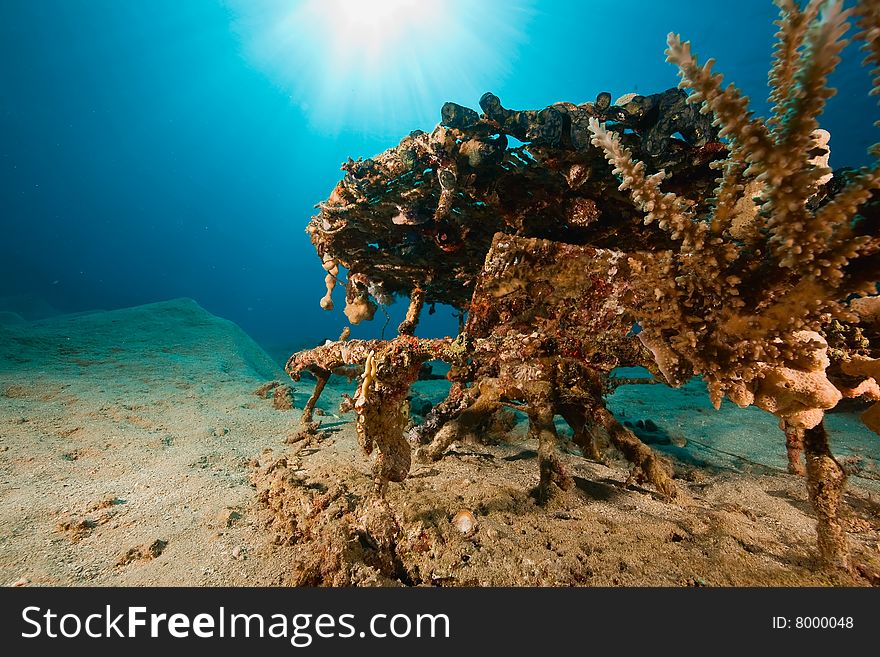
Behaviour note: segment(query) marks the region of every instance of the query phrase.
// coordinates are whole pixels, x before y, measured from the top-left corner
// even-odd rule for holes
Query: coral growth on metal
[[[410,465],[409,446],[419,447],[418,458],[437,460],[459,431],[489,421],[503,405],[514,405],[529,414],[532,433],[538,439],[541,465],[540,496],[548,495],[552,482],[566,488],[570,481],[554,451],[558,438],[551,418],[561,414],[574,429],[574,439],[590,457],[599,457],[593,426],[602,426],[610,439],[634,464],[632,479],[651,482],[670,497],[676,490],[662,461],[603,408],[610,370],[621,365],[644,365],[656,371],[651,355],[633,335],[634,321],[625,309],[629,291],[627,254],[664,247],[665,237],[643,227],[642,213],[621,190],[602,152],[590,143],[589,118],[614,121],[622,140],[654,167],[673,172],[671,187],[703,198],[715,179],[710,164],[726,153],[709,118],[687,103],[684,92],[674,89],[650,96],[627,95],[613,104],[607,92],[580,106],[561,102],[539,111],[506,110],[496,96],[486,93],[480,101],[483,114],[449,102],[442,107],[442,122],[431,134],[415,132],[376,158],[345,163],[345,176],[306,228],[326,269],[329,296],[343,266],[347,269],[346,316],[359,319],[366,305],[400,295],[411,297],[410,313],[399,332],[411,334],[423,303],[446,302],[468,313],[468,322],[456,344],[413,340],[338,342],[293,356],[287,367],[294,377],[306,369],[319,376],[318,395],[332,372],[355,365],[368,368],[352,407],[359,411],[359,435],[370,452],[374,441],[389,454],[376,462],[377,486],[405,477]],[[415,366],[435,357],[450,361],[455,384],[449,398],[406,434],[399,410],[419,367],[400,367],[402,351]],[[308,403],[303,424],[309,425],[316,395]]]
[[[725,153],[709,118],[685,102],[685,92],[673,89],[657,95],[623,97],[614,105],[606,92],[594,101],[580,105],[558,103],[539,111],[506,110],[496,96],[487,92],[479,102],[485,114],[449,102],[442,106],[442,121],[432,133],[414,131],[396,146],[375,157],[343,164],[344,176],[306,228],[322,261],[332,261],[348,269],[348,298],[360,298],[365,291],[381,302],[423,288],[425,303],[441,302],[462,308],[468,304],[495,232],[627,250],[656,245],[656,232],[644,230],[641,213],[618,187],[602,152],[591,145],[587,121],[592,117],[616,121],[625,143],[653,166],[674,173],[669,187],[702,199],[717,175],[707,165]]]
[[[853,18],[870,65],[880,64],[880,0],[861,0],[847,10],[839,0],[777,1],[781,16],[770,80],[770,119],[754,118],[742,93],[696,59],[689,43],[670,33],[666,58],[678,67],[683,87],[648,96],[628,94],[613,102],[606,92],[585,104],[558,103],[540,110],[512,111],[490,92],[480,99],[482,114],[451,102],[443,105],[440,124],[429,134],[417,130],[376,158],[346,162],[344,176],[306,228],[326,270],[323,308],[332,309],[334,287],[345,284],[346,316],[352,324],[372,318],[378,306],[405,295],[411,302],[397,339],[386,341],[338,341],[292,356],[286,369],[295,378],[308,369],[319,379],[302,419],[308,428],[316,399],[333,372],[360,379],[351,407],[358,413],[358,432],[365,451],[378,447],[374,470],[378,493],[408,475],[413,447],[419,460],[437,460],[455,437],[488,425],[504,406],[516,406],[528,415],[530,435],[539,441],[540,497],[572,483],[556,453],[555,415],[565,418],[585,456],[599,456],[595,435],[606,435],[633,465],[630,479],[648,482],[670,498],[676,492],[666,464],[606,410],[603,399],[613,367],[640,364],[671,386],[701,376],[716,407],[723,398],[774,413],[783,429],[792,472],[804,474],[817,517],[820,556],[831,565],[847,565],[846,542],[839,515],[846,475],[829,450],[823,418],[844,396],[878,401],[862,418],[880,433],[880,350],[870,339],[880,334],[880,199],[880,144],[871,148],[871,166],[832,173],[828,166],[829,136],[817,122],[832,91],[828,86]],[[451,392],[418,426],[407,428],[406,395],[427,360],[450,362]],[[423,305],[441,302],[467,313],[467,322],[457,339],[422,340],[412,336]],[[873,69],[873,92],[880,93],[880,78]]]

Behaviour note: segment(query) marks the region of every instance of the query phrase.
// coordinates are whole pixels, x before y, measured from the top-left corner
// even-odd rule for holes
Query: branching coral
[[[755,405],[776,415],[785,434],[791,472],[804,473],[819,520],[820,552],[831,563],[846,564],[845,539],[838,516],[845,476],[829,450],[822,418],[844,396],[880,399],[879,305],[869,300],[880,274],[880,218],[880,165],[833,173],[828,169],[829,136],[816,121],[831,94],[827,79],[839,61],[849,23],[855,18],[878,93],[880,86],[880,0],[864,0],[848,11],[837,1],[777,0],[781,15],[770,79],[772,115],[767,122],[750,114],[748,99],[694,57],[689,44],[670,34],[667,55],[681,72],[681,88],[647,96],[628,94],[614,103],[607,92],[584,104],[558,103],[539,110],[509,110],[490,92],[479,100],[483,114],[450,102],[443,105],[441,124],[428,134],[417,130],[377,157],[344,163],[345,175],[306,229],[324,265],[327,291],[321,306],[332,309],[331,291],[337,283],[346,285],[346,316],[352,324],[369,319],[395,296],[409,296],[409,310],[391,341],[338,341],[292,356],[286,369],[295,379],[305,369],[319,381],[302,414],[308,431],[319,394],[333,373],[360,379],[356,395],[345,403],[358,414],[358,435],[365,452],[378,451],[373,470],[378,491],[408,475],[411,445],[422,460],[438,460],[453,440],[484,429],[498,410],[513,405],[529,416],[529,435],[538,441],[539,498],[572,484],[559,455],[553,416],[560,415],[572,428],[573,440],[589,458],[601,458],[597,437],[606,438],[633,463],[629,481],[646,481],[671,498],[676,489],[664,461],[614,418],[604,405],[614,367],[641,364],[676,386],[695,375],[704,377],[716,407],[725,396],[741,406]],[[407,392],[428,359],[451,362],[451,394],[408,432]],[[439,302],[455,306],[461,319],[459,339],[424,340],[413,337],[422,308]],[[880,427],[880,403],[863,416],[870,426]],[[525,143],[511,147],[508,136]]]
[[[872,294],[880,274],[880,240],[860,230],[857,211],[880,182],[880,163],[861,170],[831,200],[819,198],[820,186],[830,172],[815,156],[819,115],[832,94],[826,80],[839,61],[850,19],[854,11],[872,63],[878,63],[877,33],[880,4],[872,0],[845,11],[841,2],[810,1],[802,10],[794,0],[778,0],[781,15],[773,68],[770,73],[772,117],[766,122],[748,112],[748,101],[735,86],[722,87],[722,75],[712,73],[713,59],[700,66],[687,43],[670,33],[667,59],[678,66],[684,88],[693,90],[688,101],[701,104],[703,113],[711,113],[728,147],[729,157],[716,165],[722,171],[709,212],[700,212],[694,203],[674,193],[662,191],[663,171],[647,176],[645,164],[635,161],[615,130],[592,119],[593,144],[602,149],[649,224],[654,223],[677,243],[672,250],[635,254],[630,258],[640,293],[633,309],[642,328],[640,339],[652,352],[667,380],[674,385],[695,374],[704,377],[716,407],[724,396],[742,406],[754,404],[776,414],[791,436],[807,431],[817,445],[823,410],[833,407],[842,396],[827,378],[827,345],[818,332],[833,318],[857,320],[845,301],[852,295]],[[845,551],[842,533],[831,530],[838,502],[822,499],[828,513],[820,514],[820,549],[825,560],[839,564]],[[835,479],[827,458],[812,468],[809,453],[807,473],[811,490],[822,485],[815,477]],[[736,222],[755,191],[759,207],[747,231]],[[874,93],[880,92],[880,78],[875,77]],[[812,454],[828,450],[813,444]]]

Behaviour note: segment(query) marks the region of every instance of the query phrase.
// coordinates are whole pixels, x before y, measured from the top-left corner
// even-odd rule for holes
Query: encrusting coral
[[[580,105],[560,102],[538,111],[506,109],[491,92],[480,98],[483,114],[450,102],[443,105],[441,124],[431,133],[416,131],[376,158],[346,162],[344,177],[306,228],[326,270],[323,308],[332,308],[330,293],[337,283],[346,285],[346,317],[353,323],[368,320],[397,295],[410,298],[407,314],[394,340],[340,340],[291,356],[286,369],[295,380],[306,370],[318,379],[301,421],[311,430],[314,405],[332,373],[360,380],[351,404],[363,450],[378,452],[373,468],[376,493],[407,476],[413,457],[437,461],[456,437],[479,431],[504,407],[516,407],[529,417],[529,434],[538,441],[539,500],[572,483],[558,456],[554,415],[564,417],[586,458],[601,458],[598,437],[606,437],[634,464],[629,481],[646,481],[670,499],[677,492],[666,463],[607,411],[603,397],[613,385],[610,373],[614,367],[640,365],[675,387],[695,375],[704,378],[715,406],[725,397],[742,406],[755,405],[779,417],[792,472],[803,473],[818,517],[819,552],[826,563],[847,566],[846,541],[839,517],[845,474],[829,450],[822,416],[845,396],[880,400],[880,355],[872,347],[880,337],[876,284],[880,276],[879,165],[832,173],[828,166],[829,136],[816,122],[832,92],[827,78],[838,63],[853,16],[873,70],[874,91],[880,94],[880,0],[863,0],[848,10],[838,1],[777,0],[781,15],[770,80],[772,115],[766,122],[749,113],[747,98],[693,56],[689,44],[670,34],[667,55],[681,72],[681,88],[647,96],[628,94],[612,103],[608,92]],[[419,424],[409,428],[408,390],[434,358],[451,363],[451,391]],[[412,336],[424,307],[446,302],[468,317],[456,339],[422,339]],[[880,402],[863,415],[868,426],[880,429]],[[525,143],[511,148],[508,137]]]
[[[495,237],[472,300],[467,325],[458,340],[426,340],[404,335],[390,341],[352,341],[331,343],[292,356],[285,369],[296,379],[304,369],[319,374],[319,394],[328,373],[343,367],[363,366],[363,377],[352,407],[358,413],[357,428],[363,450],[371,454],[375,443],[379,451],[373,470],[380,493],[388,482],[405,479],[411,465],[410,442],[423,445],[416,454],[421,460],[438,460],[451,442],[489,420],[505,405],[514,406],[529,416],[529,434],[539,441],[539,500],[547,500],[554,485],[566,489],[573,484],[557,454],[559,439],[552,418],[560,414],[574,429],[573,441],[591,458],[600,458],[595,432],[602,431],[633,465],[629,481],[650,483],[669,498],[677,494],[666,464],[605,408],[603,398],[609,373],[620,364],[651,364],[648,352],[628,333],[633,321],[621,303],[628,290],[628,273],[622,253],[543,240],[513,237],[499,233]],[[448,399],[430,412],[424,424],[405,435],[407,416],[404,403],[412,383],[416,381],[426,360],[442,360],[454,366],[450,376],[456,383]]]
[[[325,277],[326,292],[325,296],[321,299],[320,304],[321,308],[327,310],[332,310],[334,306],[332,298],[332,293],[335,287],[337,278],[339,273],[339,269],[335,260],[331,259],[324,260],[323,266],[327,273]]]
[[[753,404],[777,415],[789,435],[804,432],[808,484],[819,518],[820,551],[827,562],[846,563],[844,534],[835,528],[844,472],[828,452],[822,416],[843,397],[827,376],[827,343],[819,333],[833,318],[858,321],[847,301],[853,295],[873,295],[880,275],[880,240],[859,224],[857,210],[880,184],[880,163],[861,170],[832,199],[815,199],[830,170],[814,157],[819,116],[832,92],[826,81],[840,59],[851,14],[856,12],[871,62],[877,63],[878,2],[861,2],[852,10],[844,10],[841,2],[810,1],[802,10],[794,0],[778,0],[781,16],[774,65],[770,74],[772,117],[766,122],[748,112],[748,101],[733,85],[723,88],[721,75],[712,73],[712,59],[700,67],[688,44],[672,33],[669,37],[668,60],[679,67],[682,87],[693,90],[688,102],[701,103],[703,113],[711,113],[728,145],[728,159],[715,164],[722,171],[709,212],[698,212],[694,203],[675,193],[662,191],[663,171],[647,176],[645,163],[635,161],[613,128],[592,119],[593,144],[601,148],[638,206],[645,212],[645,224],[655,223],[676,242],[676,248],[629,256],[639,295],[633,311],[642,329],[638,337],[650,349],[668,382],[676,386],[694,374],[704,377],[716,408],[724,395],[741,406]],[[750,213],[752,223],[747,230],[732,231],[742,206],[756,190],[758,211]],[[873,92],[880,92],[877,77]]]
[[[373,469],[377,490],[380,494],[389,481],[401,482],[408,474],[411,463],[410,448],[404,436],[408,419],[404,403],[411,384],[417,380],[422,364],[429,360],[444,360],[457,363],[461,352],[460,344],[449,339],[435,340],[421,340],[408,336],[402,336],[390,341],[370,340],[355,340],[332,342],[308,351],[295,354],[287,361],[286,370],[296,381],[303,371],[320,372],[314,399],[320,394],[331,372],[345,371],[345,367],[362,366],[363,374],[353,406],[358,415],[357,431],[360,444],[365,453],[370,454],[378,446],[378,453]],[[303,422],[312,422],[310,416]]]

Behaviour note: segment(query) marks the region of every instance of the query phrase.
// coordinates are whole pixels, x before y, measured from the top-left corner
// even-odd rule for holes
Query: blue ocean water
[[[368,157],[391,146],[412,129],[431,130],[446,99],[476,108],[480,92],[493,90],[509,108],[539,108],[560,100],[585,102],[601,91],[655,93],[677,84],[675,68],[663,61],[666,33],[677,30],[752,97],[755,111],[766,112],[766,80],[777,8],[768,0],[742,0],[734,11],[726,1],[633,0],[620,10],[596,1],[502,0],[349,3],[296,0],[7,0],[0,5],[0,298],[26,298],[37,307],[68,312],[117,308],[183,296],[236,323],[268,348],[336,336],[344,320],[319,309],[323,271],[303,229],[317,202],[327,197],[340,176],[339,165],[348,157]],[[879,139],[871,125],[876,114],[860,55],[850,46],[833,81],[839,90],[822,121],[832,135],[832,167],[864,164],[866,147]],[[452,313],[442,309],[421,324],[422,335],[455,333]],[[377,336],[382,320],[356,327],[353,337]]]
[[[334,375],[310,417],[299,413],[316,389],[314,376],[291,381],[280,366],[292,352],[339,335],[346,322],[338,289],[333,313],[320,310],[325,273],[303,228],[341,178],[340,163],[386,150],[415,129],[432,130],[445,100],[476,108],[483,92],[494,92],[509,109],[539,109],[558,101],[584,103],[600,94],[658,93],[678,84],[675,68],[663,60],[668,31],[677,31],[753,99],[752,110],[764,115],[776,11],[772,0],[739,1],[632,0],[618,8],[593,0],[7,0],[0,4],[0,527],[0,583],[52,585],[264,585],[318,583],[286,577],[290,542],[323,572],[336,569],[326,558],[357,516],[359,543],[389,544],[369,534],[376,507],[362,438],[379,445],[373,465],[408,455],[386,432],[399,416],[386,398],[376,407],[382,421],[357,437],[351,397],[363,382]],[[407,488],[388,486],[388,502],[401,511],[400,536],[419,537],[407,547],[397,539],[381,559],[406,584],[727,585],[878,583],[876,491],[880,490],[880,443],[858,414],[867,404],[843,403],[824,418],[834,454],[850,476],[844,517],[858,574],[830,580],[814,567],[814,522],[801,479],[786,474],[790,459],[778,417],[756,407],[712,406],[702,379],[678,387],[622,384],[649,374],[633,367],[605,399],[615,419],[668,462],[686,503],[669,504],[636,480],[613,449],[605,462],[581,458],[572,424],[557,416],[558,454],[576,485],[550,509],[536,508],[528,491],[546,471],[546,441],[519,406],[514,429],[461,427],[441,464],[412,462]],[[878,111],[859,53],[850,45],[832,82],[839,90],[822,119],[831,136],[832,167],[866,165],[866,148],[879,140]],[[284,486],[305,484],[277,514],[288,529],[306,499],[334,514],[337,527],[314,514],[292,534],[276,534],[254,508],[283,476]],[[433,377],[423,377],[409,390],[409,416],[418,423],[449,394],[448,365],[434,363]],[[392,336],[407,304],[400,299],[384,314],[352,328],[353,338]],[[459,326],[450,307],[422,315],[418,335],[454,335]],[[469,506],[477,520],[480,542],[460,552],[465,535],[449,521]],[[371,559],[348,565],[365,583],[379,583]],[[336,517],[336,494],[365,502],[361,510]],[[402,565],[405,551],[419,552],[417,569]],[[284,553],[262,547],[282,537]]]

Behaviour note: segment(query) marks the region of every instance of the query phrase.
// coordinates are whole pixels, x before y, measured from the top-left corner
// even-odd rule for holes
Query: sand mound
[[[0,326],[19,325],[26,323],[26,321],[20,314],[10,311],[0,311]]]
[[[282,440],[293,417],[252,393],[264,381],[284,377],[277,365],[237,325],[209,314],[192,300],[183,299],[115,311],[62,316],[18,326],[0,327],[0,474],[0,519],[7,538],[0,543],[0,582],[11,583],[23,578],[35,584],[149,584],[250,583],[257,566],[244,560],[256,536],[247,509],[254,497],[249,480],[249,459]]]
[[[32,321],[60,315],[60,311],[45,300],[37,296],[26,294],[16,295],[0,297],[0,311],[12,313],[21,317],[26,321]]]
[[[186,374],[219,375],[233,373],[259,379],[283,377],[283,372],[261,348],[235,324],[210,314],[190,298],[169,301],[110,311],[65,315],[36,321],[24,326],[7,326],[0,347],[0,368],[4,368],[4,361],[26,365],[31,369],[35,366],[64,370],[85,366],[96,367],[111,365],[114,371],[140,368],[145,359],[166,368],[171,379],[184,369]]]

